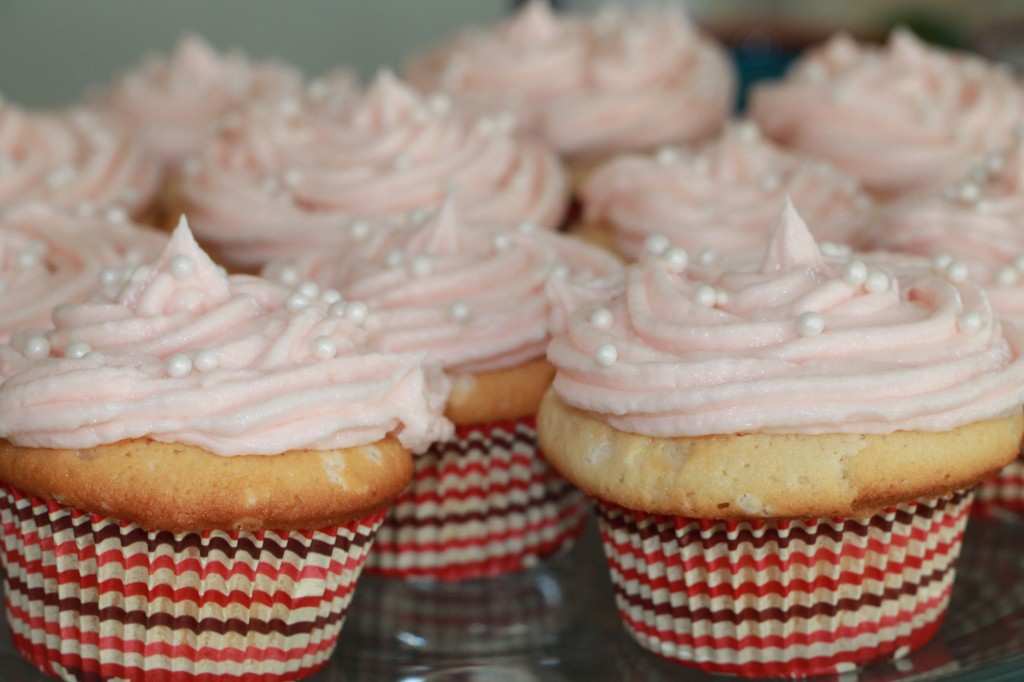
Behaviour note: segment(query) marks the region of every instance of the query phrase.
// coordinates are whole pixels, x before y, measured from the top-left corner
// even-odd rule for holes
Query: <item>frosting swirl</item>
[[[968,178],[939,192],[916,195],[895,203],[879,214],[878,219],[860,234],[858,241],[861,248],[887,250],[932,258],[935,269],[966,274],[983,285],[995,311],[1002,316],[1024,326],[1024,143],[1018,138],[1008,150],[990,155],[975,167]]]
[[[128,133],[120,131],[110,119],[80,108],[56,114],[28,113],[0,99],[0,207],[20,202],[37,200],[72,209],[82,206],[98,209],[117,209],[137,217],[149,206],[158,188],[162,173],[158,163]]]
[[[792,155],[761,136],[755,124],[744,122],[731,124],[720,137],[691,151],[665,147],[652,156],[621,156],[601,166],[589,175],[582,189],[584,222],[599,224],[609,230],[617,250],[631,258],[638,258],[648,237],[661,234],[674,244],[695,253],[707,247],[723,254],[765,247],[770,239],[768,227],[784,205],[787,195],[814,227],[816,238],[845,243],[854,231],[865,223],[874,203],[859,188],[856,180],[831,169],[828,165]]]
[[[542,356],[553,327],[561,324],[566,310],[577,300],[615,291],[621,281],[621,264],[607,252],[574,239],[532,228],[503,231],[468,228],[458,217],[454,199],[447,200],[441,210],[421,224],[378,231],[340,252],[320,251],[289,261],[276,263],[267,269],[268,276],[293,282],[305,277],[340,291],[345,298],[366,305],[370,312],[366,324],[370,345],[390,352],[427,351],[427,360],[454,372],[478,372],[511,367]]]
[[[135,128],[144,144],[166,163],[177,165],[201,149],[203,142],[214,132],[217,122],[225,115],[252,100],[277,98],[298,89],[301,83],[300,74],[283,64],[272,62],[254,63],[240,53],[219,54],[205,41],[196,35],[187,35],[180,40],[173,54],[168,57],[153,55],[146,58],[138,68],[122,77],[104,97],[100,105],[119,115]]]
[[[868,190],[887,198],[940,187],[962,177],[975,159],[1006,144],[1014,125],[1024,117],[1024,92],[1007,70],[974,57],[929,47],[905,30],[894,31],[884,49],[862,45],[841,34],[800,60],[784,81],[754,87],[749,114],[772,137],[786,145],[828,161],[841,170],[859,178]]]
[[[680,12],[672,10],[609,8],[592,17],[554,14],[547,2],[531,0],[511,20],[491,30],[472,29],[413,59],[407,69],[409,80],[423,89],[445,91],[476,112],[510,111],[564,156],[574,159],[591,159],[625,151],[651,149],[662,144],[694,141],[718,130],[733,105],[735,75],[722,47],[698,32]]]
[[[7,376],[0,388],[0,436],[22,447],[80,448],[138,438],[195,445],[220,455],[272,454],[301,449],[336,449],[372,443],[392,433],[411,450],[425,449],[432,441],[449,437],[452,427],[441,415],[447,395],[447,381],[437,372],[424,373],[421,355],[375,353],[362,349],[363,333],[351,316],[332,314],[327,302],[307,284],[295,292],[264,279],[241,275],[229,277],[198,248],[186,226],[181,224],[154,263],[135,269],[121,288],[98,301],[58,306],[53,312],[53,329],[41,334],[15,333],[10,346],[22,354],[26,367]]]
[[[801,218],[788,205],[759,266],[720,271],[714,279],[691,277],[671,251],[646,259],[628,269],[625,293],[604,309],[581,309],[570,321],[567,333],[554,339],[547,354],[558,370],[552,386],[565,403],[596,413],[619,430],[657,436],[694,436],[750,432],[781,433],[886,433],[898,430],[942,431],[976,421],[1009,415],[1019,410],[1024,394],[1024,335],[1015,327],[1001,327],[980,287],[969,281],[956,282],[921,268],[872,269],[860,260],[830,260],[823,257]]]
[[[103,284],[112,285],[122,277],[122,268],[133,266],[157,256],[167,240],[163,234],[120,220],[88,216],[76,216],[46,204],[24,204],[0,214],[0,339],[7,339],[15,328],[49,326],[51,310],[60,303],[84,300],[89,293]]]
[[[441,203],[450,185],[457,184],[459,208],[468,223],[490,225],[532,221],[551,229],[559,224],[566,205],[566,177],[556,157],[536,142],[515,136],[492,120],[483,119],[472,126],[450,112],[446,98],[423,98],[384,71],[360,100],[340,110],[315,103],[282,112],[281,107],[254,107],[234,125],[227,126],[206,152],[199,170],[185,179],[185,192],[196,234],[220,250],[227,261],[242,267],[256,267],[278,254],[294,254],[344,237],[346,226],[355,221],[389,221],[403,218],[411,212],[432,209]]]

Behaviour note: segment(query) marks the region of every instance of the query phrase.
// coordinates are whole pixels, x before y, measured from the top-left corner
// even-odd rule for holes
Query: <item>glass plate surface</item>
[[[327,667],[308,679],[312,682],[518,682],[609,681],[666,682],[670,680],[729,680],[665,662],[634,644],[620,625],[596,527],[591,522],[581,542],[570,553],[525,574],[454,586],[411,585],[362,576],[335,654]],[[935,640],[900,661],[838,676],[814,678],[839,682],[1024,681],[1024,525],[970,521],[949,612]],[[19,657],[11,643],[4,618],[0,622],[0,680],[7,682],[39,682],[49,679]]]

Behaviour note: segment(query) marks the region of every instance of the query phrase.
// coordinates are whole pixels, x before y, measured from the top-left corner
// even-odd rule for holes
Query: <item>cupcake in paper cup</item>
[[[621,267],[616,258],[599,248],[527,225],[505,231],[465,226],[451,198],[437,212],[420,223],[379,230],[335,253],[323,250],[271,265],[267,276],[295,285],[307,279],[340,292],[349,307],[365,315],[369,346],[388,352],[427,352],[426,362],[441,367],[453,382],[445,413],[455,425],[455,435],[416,457],[414,482],[399,498],[383,527],[368,566],[373,572],[393,577],[456,580],[487,577],[529,568],[542,559],[568,548],[582,529],[587,512],[581,493],[556,474],[538,454],[533,415],[554,371],[543,355],[553,329],[564,321],[564,307],[584,298],[610,296],[621,284]]]
[[[8,621],[16,649],[44,672],[69,680],[164,678],[282,680],[302,678],[325,664],[333,651],[355,584],[385,510],[411,479],[413,452],[450,436],[451,426],[441,415],[448,383],[442,375],[421,369],[422,355],[367,351],[358,321],[331,312],[327,299],[252,276],[228,276],[200,250],[183,224],[156,260],[129,271],[114,293],[55,308],[49,330],[15,333],[5,350],[4,379],[0,393],[0,507]]]
[[[984,286],[995,313],[1017,325],[1024,325],[1024,143],[1018,138],[1008,147],[980,160],[962,180],[938,191],[920,194],[895,203],[880,214],[878,219],[855,238],[862,248],[918,255],[931,259],[933,268],[952,277],[970,277]],[[972,513],[991,519],[1024,519],[1024,459],[1018,457],[997,476],[980,485]]]
[[[673,661],[711,671],[753,677],[836,673],[904,655],[934,635],[947,607],[973,487],[1016,457],[1021,437],[1024,367],[1021,331],[1000,323],[979,285],[924,268],[871,266],[856,257],[824,256],[790,203],[776,226],[766,251],[750,265],[690,271],[685,252],[670,248],[627,269],[625,293],[609,304],[581,307],[547,351],[557,375],[537,414],[542,452],[563,475],[594,497],[620,614],[627,630],[641,646]]]

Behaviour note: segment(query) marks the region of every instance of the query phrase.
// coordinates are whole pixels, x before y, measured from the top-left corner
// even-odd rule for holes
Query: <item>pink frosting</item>
[[[413,59],[407,70],[411,82],[426,90],[438,89],[453,94],[464,105],[478,112],[510,111],[566,157],[593,158],[625,151],[651,149],[661,144],[689,142],[717,131],[725,120],[733,104],[735,76],[730,61],[719,45],[700,33],[676,10],[608,8],[595,16],[555,15],[544,0],[531,0],[515,17],[491,30],[472,29]]]
[[[824,159],[840,169],[859,178],[869,190],[887,198],[939,187],[959,179],[979,156],[1005,145],[1015,124],[1024,116],[1024,92],[1008,71],[975,57],[927,46],[907,31],[895,31],[884,48],[861,45],[841,34],[799,61],[785,80],[755,87],[751,96],[750,115],[772,137],[793,148]]]
[[[126,132],[119,130],[109,118],[80,109],[54,114],[39,114],[26,112],[0,99],[0,207],[24,201],[39,200],[67,208],[115,209],[136,216],[149,206],[161,182],[162,172],[158,162]]]
[[[991,155],[976,167],[965,181],[938,192],[917,195],[895,203],[880,214],[878,220],[859,237],[860,246],[867,249],[880,249],[924,256],[934,259],[934,267],[939,270],[960,269],[983,285],[997,313],[1019,324],[1024,324],[1024,144],[1018,138],[1009,150]]]
[[[588,178],[581,191],[585,221],[607,225],[617,249],[632,259],[639,256],[647,239],[653,235],[664,235],[675,245],[696,253],[707,247],[723,253],[765,248],[770,238],[769,227],[789,196],[803,216],[807,216],[818,238],[843,243],[868,220],[874,202],[859,189],[857,180],[832,170],[828,165],[790,154],[761,136],[753,122],[731,124],[720,137],[691,151],[665,147],[653,156],[621,156],[599,167]]]
[[[558,370],[553,388],[567,403],[597,413],[619,430],[655,436],[694,436],[748,432],[801,433],[886,433],[898,430],[942,431],[975,421],[1009,415],[1019,410],[1024,397],[1024,335],[1016,326],[1002,326],[980,287],[970,281],[956,282],[922,268],[896,267],[881,270],[876,263],[823,257],[804,223],[790,205],[781,218],[761,262],[747,268],[723,270],[711,282],[690,276],[670,250],[628,268],[625,293],[603,310],[582,309],[572,317],[567,333],[554,339],[547,354]]]
[[[0,339],[7,339],[15,328],[49,326],[50,312],[58,304],[85,299],[88,294],[104,283],[109,286],[120,280],[124,270],[156,256],[166,243],[166,235],[125,221],[116,222],[104,217],[75,215],[45,204],[26,204],[0,213]]]
[[[180,225],[154,263],[135,269],[115,294],[93,302],[63,305],[53,310],[53,329],[41,334],[15,333],[10,346],[23,354],[25,368],[10,373],[0,387],[0,436],[18,445],[32,447],[79,448],[145,436],[158,441],[193,444],[222,455],[273,454],[299,449],[333,449],[372,443],[391,433],[412,450],[422,450],[435,440],[449,438],[452,426],[440,415],[447,397],[448,382],[439,372],[422,370],[422,354],[387,354],[364,350],[358,322],[337,313],[309,287],[295,292],[264,279],[244,275],[228,276],[199,249],[186,225]]]
[[[366,324],[370,345],[391,352],[427,351],[427,359],[453,372],[477,372],[511,367],[542,356],[553,327],[564,325],[565,310],[579,300],[612,295],[621,285],[621,264],[605,251],[580,241],[529,227],[506,231],[467,228],[459,217],[451,199],[441,210],[418,226],[383,229],[338,251],[320,251],[269,266],[267,275],[290,283],[305,278],[336,289],[347,299],[367,305],[370,314]]]
[[[482,119],[472,126],[450,112],[447,98],[423,98],[384,71],[359,101],[341,109],[312,102],[298,108],[254,107],[238,122],[225,128],[204,155],[201,167],[186,178],[185,189],[196,234],[220,250],[227,261],[242,267],[255,267],[278,255],[295,254],[342,238],[351,222],[398,220],[413,212],[437,208],[452,184],[457,185],[460,213],[472,224],[496,225],[530,221],[552,229],[560,223],[566,206],[567,185],[564,172],[554,154],[534,141],[514,136],[499,120]]]
[[[137,130],[145,144],[166,163],[179,164],[202,148],[202,144],[213,132],[219,119],[251,100],[274,99],[299,89],[302,79],[296,71],[277,62],[254,63],[240,53],[219,54],[206,42],[196,35],[182,37],[171,57],[149,56],[139,67],[123,77],[105,96],[101,104],[124,118]]]

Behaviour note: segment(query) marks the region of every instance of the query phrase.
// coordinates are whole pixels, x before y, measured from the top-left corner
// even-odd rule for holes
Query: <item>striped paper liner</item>
[[[367,565],[368,572],[392,577],[443,580],[462,580],[489,577],[531,568],[544,558],[570,548],[585,525],[588,506],[584,495],[559,475],[545,462],[538,449],[533,417],[521,420],[457,426],[454,437],[415,457],[415,474],[412,483],[399,497],[382,526]]]
[[[978,488],[972,515],[988,520],[1011,521],[1024,521],[1024,454],[1008,465],[996,476],[982,483]]]
[[[3,532],[2,564],[6,574],[6,609],[13,641],[19,652],[46,673],[67,680],[242,680],[256,682],[299,679],[322,667],[332,654],[351,596],[383,511],[344,526],[295,532],[196,532],[176,534],[154,531],[31,496],[5,485],[0,493],[0,522]]]
[[[900,506],[864,520],[844,519],[771,520],[752,522],[701,520],[645,514],[598,501],[598,518],[619,611],[627,630],[641,646],[673,661],[709,671],[750,677],[773,676],[796,677],[847,672],[865,664],[901,657],[928,641],[938,629],[948,604],[972,493],[959,492],[948,497]]]

